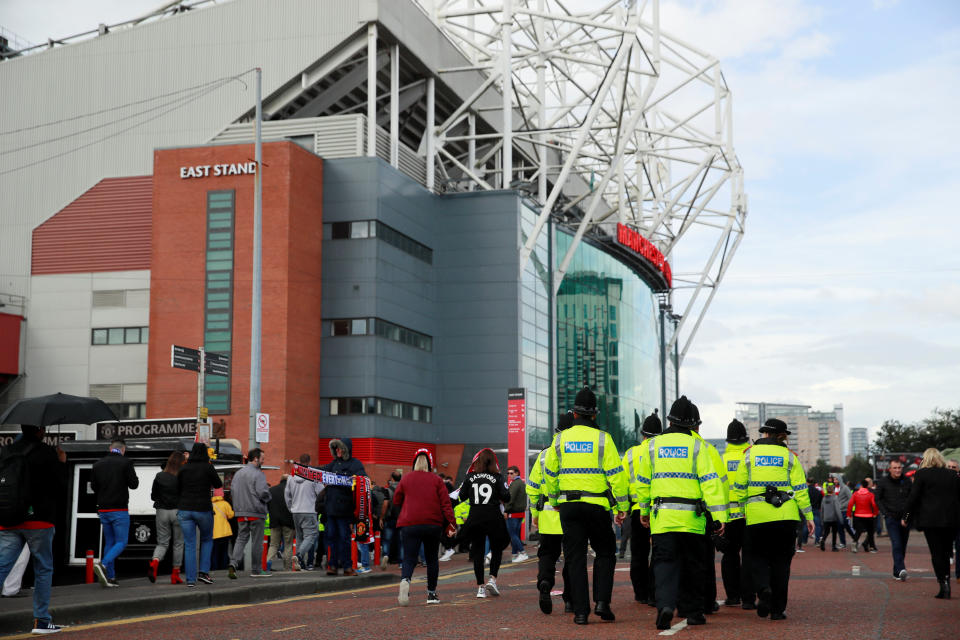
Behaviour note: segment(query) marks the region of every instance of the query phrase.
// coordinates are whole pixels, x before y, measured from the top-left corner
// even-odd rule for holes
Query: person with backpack
[[[62,628],[53,623],[49,610],[53,570],[53,546],[58,500],[67,494],[66,452],[43,443],[44,427],[21,425],[22,436],[0,451],[0,584],[6,579],[21,552],[23,545],[27,544],[34,561],[33,634],[47,634],[59,632]]]
[[[401,509],[395,504],[394,497],[395,491],[402,477],[402,469],[397,468],[392,473],[387,485],[388,497],[388,504],[385,510],[382,544],[383,551],[380,562],[381,568],[385,568],[387,563],[396,564],[402,560],[402,553],[397,532],[397,521]]]
[[[97,498],[98,514],[103,529],[104,551],[100,562],[94,564],[94,571],[100,583],[105,587],[119,587],[116,577],[114,562],[126,547],[129,536],[130,518],[128,510],[129,490],[138,488],[139,482],[132,460],[124,456],[126,448],[123,439],[116,438],[111,442],[108,455],[93,464],[91,486]]]

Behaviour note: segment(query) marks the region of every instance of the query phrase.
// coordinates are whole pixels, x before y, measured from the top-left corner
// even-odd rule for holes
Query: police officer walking
[[[706,624],[703,608],[704,602],[706,512],[710,513],[717,533],[722,534],[726,519],[727,501],[720,476],[700,438],[690,431],[699,424],[699,414],[694,404],[683,396],[672,405],[668,418],[669,428],[649,441],[648,454],[641,459],[637,473],[638,491],[642,526],[650,528],[654,551],[654,566],[657,613],[656,626],[660,630],[669,629],[675,611],[686,618],[688,626]]]
[[[706,537],[702,546],[703,550],[704,586],[703,593],[705,614],[714,614],[720,609],[717,600],[715,551],[716,547],[714,540],[721,546],[723,542],[723,537],[713,533],[714,529],[711,515],[709,510],[706,514]],[[700,418],[698,410],[694,404],[694,415],[696,419],[697,425],[691,428],[691,433],[702,440],[701,448],[705,450],[718,474],[723,486],[725,504],[729,507],[729,490],[727,473],[722,457],[714,446],[705,440],[699,433]]]
[[[568,568],[569,588],[576,624],[587,624],[589,612],[589,594],[586,565],[588,540],[596,554],[593,578],[595,607],[594,611],[602,620],[611,621],[616,618],[610,607],[616,558],[616,540],[611,525],[609,510],[615,504],[617,525],[623,522],[628,508],[628,480],[612,437],[598,428],[592,420],[597,412],[596,396],[587,386],[575,396],[574,425],[557,435],[546,456],[544,467],[546,492],[551,505],[558,508],[563,534],[563,552]]]
[[[745,557],[752,585],[756,590],[758,598],[757,615],[775,620],[785,619],[791,561],[796,547],[795,543],[798,521],[802,518],[806,520],[808,532],[813,535],[814,525],[805,475],[799,460],[786,446],[785,441],[790,432],[784,422],[776,418],[767,420],[760,430],[761,434],[768,434],[746,450],[743,463],[738,466],[731,492],[744,507],[746,523],[744,542]]]
[[[552,611],[551,592],[555,583],[556,565],[562,551],[562,529],[559,513],[548,501],[544,490],[545,466],[547,452],[552,447],[548,447],[538,454],[536,461],[530,471],[526,487],[526,492],[530,502],[532,520],[539,533],[537,588],[539,592],[539,605],[542,612],[549,615]],[[566,612],[574,612],[569,593],[569,581],[567,563],[563,564],[562,574],[564,586],[563,597]],[[573,425],[574,419],[572,411],[560,416],[556,430],[557,434]]]
[[[724,604],[728,606],[740,606],[744,609],[756,609],[754,595],[750,587],[745,565],[741,561],[744,531],[746,524],[743,511],[739,503],[731,497],[728,507],[728,521],[725,528],[724,539],[726,543],[723,551],[721,563],[721,574],[726,596]],[[750,445],[744,424],[735,419],[727,426],[726,448],[722,458],[731,483],[735,474],[743,460],[745,451]]]
[[[628,474],[631,505],[631,527],[630,548],[631,552],[630,577],[636,601],[656,605],[653,598],[654,588],[653,575],[649,561],[651,542],[650,529],[641,524],[641,505],[637,496],[639,485],[637,474],[642,457],[649,454],[649,444],[648,439],[660,434],[662,430],[662,423],[655,410],[644,421],[640,430],[645,439],[639,444],[629,448],[623,457],[623,465]]]

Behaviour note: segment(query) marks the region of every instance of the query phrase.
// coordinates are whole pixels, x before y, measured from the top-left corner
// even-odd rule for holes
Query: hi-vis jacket
[[[616,510],[625,512],[629,509],[628,490],[628,480],[612,437],[595,427],[583,424],[576,424],[556,435],[552,447],[548,448],[544,464],[545,479],[542,485],[552,506],[574,501],[596,504],[608,510],[615,506]]]
[[[464,501],[462,502],[458,502],[453,509],[456,523],[459,526],[465,523],[470,511],[470,505],[469,501]]]
[[[725,451],[722,457],[723,465],[726,470],[728,477],[729,489],[732,491],[733,478],[744,458],[744,453],[747,448],[751,446],[749,442],[739,444],[727,443]],[[744,518],[743,510],[739,502],[731,494],[728,506],[728,517],[730,521]]]
[[[647,441],[648,454],[641,458],[637,472],[638,489],[637,494],[641,515],[651,514],[650,527],[652,534],[671,532],[705,533],[705,514],[697,514],[703,507],[697,503],[701,501],[714,520],[720,522],[727,522],[727,499],[724,493],[723,483],[702,439],[683,428],[671,427],[663,433]]]
[[[559,512],[548,502],[543,485],[546,474],[544,470],[548,448],[541,451],[530,471],[526,486],[526,492],[530,502],[531,516],[538,519],[538,528],[541,533],[559,535],[563,533],[559,517]]]
[[[743,461],[738,467],[732,486],[732,498],[738,501],[744,509],[747,525],[786,520],[800,520],[800,513],[807,520],[813,519],[805,475],[802,466],[796,456],[785,446],[770,438],[763,438],[746,450]],[[777,490],[792,493],[793,497],[778,508],[765,501],[764,493],[768,485],[774,486]]]
[[[627,472],[628,476],[629,495],[631,503],[631,511],[639,511],[642,506],[638,498],[639,480],[637,473],[640,467],[640,461],[645,455],[649,455],[649,442],[650,438],[645,438],[641,443],[632,447],[627,450],[622,459],[622,464]],[[645,505],[649,507],[649,502]]]
[[[716,447],[705,440],[698,431],[691,431],[691,434],[703,441],[701,446],[705,448],[710,458],[711,463],[717,472],[723,485],[724,496],[727,509],[729,509],[729,475],[726,470],[723,459]]]

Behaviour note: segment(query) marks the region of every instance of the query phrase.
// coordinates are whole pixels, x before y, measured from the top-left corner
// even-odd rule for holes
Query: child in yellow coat
[[[213,533],[214,544],[211,561],[211,570],[224,569],[229,562],[229,543],[233,533],[230,521],[234,516],[234,511],[229,502],[225,500],[223,488],[216,488],[211,500],[214,514]]]

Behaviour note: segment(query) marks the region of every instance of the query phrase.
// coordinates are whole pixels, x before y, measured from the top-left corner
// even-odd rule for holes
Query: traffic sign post
[[[263,413],[256,413],[256,418],[255,439],[256,443],[265,443],[269,442],[269,414]]]
[[[199,438],[201,431],[201,422],[205,425],[206,442],[209,442],[210,425],[207,423],[208,411],[204,405],[205,389],[205,375],[207,374],[227,377],[229,375],[230,359],[229,355],[216,353],[206,353],[203,347],[196,349],[175,345],[171,345],[171,367],[198,372],[197,417],[198,421],[197,434]]]

